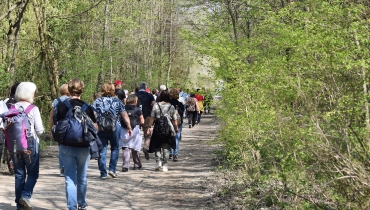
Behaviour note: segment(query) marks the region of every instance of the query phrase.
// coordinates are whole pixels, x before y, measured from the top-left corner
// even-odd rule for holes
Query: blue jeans
[[[19,203],[19,199],[22,197],[29,199],[32,197],[33,190],[39,176],[39,144],[35,141],[34,147],[30,150],[31,154],[29,155],[24,153],[20,154],[11,154],[11,158],[13,162],[14,166],[15,180],[15,201],[17,205],[17,208],[23,208],[23,205]],[[37,151],[35,150],[37,146]]]
[[[59,169],[61,170],[62,169],[64,165],[63,166],[63,161],[62,161],[60,149],[59,148],[59,157],[58,155],[59,163]],[[60,148],[60,146],[58,147]]]
[[[103,146],[103,150],[100,153],[100,157],[98,160],[98,164],[100,172],[100,176],[102,177],[106,177],[107,176],[106,163],[106,158],[108,141],[110,141],[111,151],[111,153],[109,165],[109,171],[116,172],[116,167],[118,162],[119,154],[119,149],[120,133],[121,129],[119,124],[117,122],[116,128],[116,132],[112,133],[107,133],[99,132],[98,135],[101,141]]]
[[[176,142],[176,149],[174,150],[171,148],[170,154],[174,155],[178,155],[179,149],[179,144],[181,140],[182,124],[179,126],[178,127],[178,134],[177,132],[175,136]]]
[[[87,170],[90,159],[90,147],[85,148],[73,147],[64,145],[60,145],[60,151],[62,160],[64,164],[64,172],[65,176],[66,190],[67,206],[69,210],[77,210],[77,204],[80,206],[87,206],[86,202],[87,180],[86,182]]]

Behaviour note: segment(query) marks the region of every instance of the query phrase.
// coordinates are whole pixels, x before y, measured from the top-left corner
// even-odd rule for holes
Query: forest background
[[[140,81],[146,81],[152,89],[162,84],[190,89],[200,87],[205,87],[222,95],[222,100],[218,101],[216,114],[220,125],[219,140],[224,146],[219,155],[221,173],[225,174],[224,181],[218,185],[218,195],[232,208],[258,209],[265,207],[276,209],[370,209],[369,144],[370,121],[369,110],[369,22],[370,2],[363,0],[198,0],[189,1],[169,0],[5,0],[0,2],[1,55],[0,74],[0,91],[2,98],[7,96],[9,86],[15,81],[34,81],[38,88],[35,103],[39,106],[45,121],[50,110],[51,101],[58,96],[58,87],[72,78],[80,78],[87,84],[83,100],[91,101],[92,95],[105,81],[124,80],[126,89],[133,90]]]

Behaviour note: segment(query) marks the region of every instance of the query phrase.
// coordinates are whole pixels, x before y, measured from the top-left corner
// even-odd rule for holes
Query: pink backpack
[[[13,104],[7,113],[6,112],[4,117],[6,124],[5,137],[6,143],[6,147],[10,153],[25,153],[29,148],[33,146],[35,140],[32,134],[30,125],[29,120],[27,115],[35,106],[30,104],[25,111],[22,106],[17,110]]]

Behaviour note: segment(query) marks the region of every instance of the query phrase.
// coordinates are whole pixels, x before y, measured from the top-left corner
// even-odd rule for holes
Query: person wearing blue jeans
[[[38,136],[44,132],[44,128],[43,126],[40,112],[37,106],[33,106],[32,104],[33,102],[36,89],[36,85],[31,82],[21,82],[18,86],[15,93],[15,97],[18,102],[13,105],[17,109],[23,108],[28,116],[28,122],[29,122],[31,131],[30,132],[31,135],[27,135],[27,150],[23,152],[19,153],[15,153],[9,150],[10,155],[14,165],[15,183],[15,200],[17,209],[32,209],[32,204],[31,206],[30,200],[32,196],[35,185],[39,176],[39,140]],[[32,105],[33,108],[28,108]]]
[[[179,145],[179,144],[181,140],[182,124],[178,126],[178,131],[180,132],[176,133],[175,137],[176,143],[176,148],[174,151],[171,147],[170,154],[172,155],[173,159],[173,161],[178,161]]]
[[[180,116],[181,120],[178,126],[178,131],[175,136],[176,144],[176,148],[174,149],[171,148],[170,153],[170,157],[174,158],[173,159],[173,161],[178,161],[179,144],[181,139],[182,125],[185,108],[184,104],[179,101],[179,90],[175,88],[171,88],[169,91],[170,98],[170,102],[172,106],[174,106]]]
[[[79,207],[78,209],[84,209],[87,205],[86,201],[87,181],[86,177],[87,175],[87,169],[89,164],[90,158],[90,147],[75,147],[63,145],[60,145],[60,151],[62,160],[64,164],[64,175],[65,175],[67,206],[69,210],[77,210],[77,203]]]
[[[14,165],[15,181],[15,201],[18,209],[22,209],[26,206],[32,207],[29,202],[30,198],[31,198],[33,193],[33,189],[36,183],[39,176],[39,154],[40,153],[36,152],[36,147],[29,151],[31,151],[30,155],[24,153],[16,154],[11,154],[11,159],[17,161],[13,161]],[[36,143],[37,146],[39,147],[39,143]],[[27,201],[26,205],[22,204]],[[39,148],[37,148],[37,151],[39,151]]]
[[[66,190],[67,206],[69,210],[76,210],[78,204],[78,209],[81,210],[87,209],[86,197],[87,187],[87,183],[86,179],[87,175],[87,169],[90,159],[90,145],[88,144],[84,145],[68,144],[66,140],[65,142],[60,143],[60,148],[59,152],[60,154],[61,160],[64,166],[64,173],[66,186],[65,187]],[[67,103],[63,102],[58,104],[57,107],[56,119],[57,123],[67,117],[68,111],[77,107],[82,107],[86,105],[85,101],[80,100],[81,95],[84,89],[84,85],[83,81],[76,79],[71,79],[68,84],[68,90],[71,96]],[[95,115],[92,106],[88,106],[88,107],[85,111],[86,114],[91,120],[94,124],[95,128],[97,128]],[[70,105],[67,108],[66,104]]]
[[[106,163],[106,157],[108,141],[110,141],[111,151],[111,155],[109,165],[109,170],[108,174],[113,178],[117,178],[116,167],[118,162],[119,154],[119,146],[121,126],[120,121],[118,118],[120,115],[128,126],[127,131],[130,137],[132,134],[132,129],[130,125],[130,120],[125,109],[125,107],[122,102],[119,98],[115,97],[115,86],[110,83],[104,83],[101,89],[102,97],[96,99],[93,104],[98,116],[97,119],[99,126],[99,120],[103,113],[108,112],[116,119],[116,130],[113,132],[107,132],[99,131],[98,135],[102,143],[103,147],[102,151],[100,152],[100,156],[98,160],[98,165],[100,172],[100,178],[104,180],[107,176]]]
[[[107,176],[106,163],[107,149],[108,145],[108,141],[110,142],[111,152],[111,154],[109,164],[109,172],[113,172],[114,174],[112,175],[115,175],[116,171],[116,167],[118,162],[119,154],[120,130],[121,131],[120,125],[117,122],[116,127],[116,131],[113,133],[107,133],[99,132],[98,135],[101,141],[103,146],[103,150],[100,153],[100,157],[98,160],[98,164],[100,172],[100,175],[101,179],[105,179]],[[110,174],[113,178],[117,178],[115,177]]]

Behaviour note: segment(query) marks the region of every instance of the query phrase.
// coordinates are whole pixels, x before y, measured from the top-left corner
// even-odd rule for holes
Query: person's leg
[[[133,149],[131,149],[132,156],[134,164],[134,169],[138,169],[142,167],[140,157],[140,151],[137,151]]]
[[[191,116],[192,124],[192,128],[195,124],[196,119],[197,115],[197,112],[195,111],[193,112],[192,113],[192,118]]]
[[[75,148],[70,146],[60,145],[60,149],[62,160],[64,164],[65,179],[66,187],[65,185],[66,192],[67,206],[69,210],[76,210],[77,208],[77,173],[76,167],[77,163],[76,152]]]
[[[122,147],[122,160],[123,158],[122,171],[124,172],[128,170],[129,169],[130,161],[130,149],[128,147],[124,147],[123,149]]]
[[[33,190],[39,176],[39,153],[37,152],[36,154],[36,149],[34,148],[33,148],[29,157],[27,154],[22,154],[23,162],[25,163],[27,170],[27,179],[25,183],[24,189],[21,196],[22,197],[29,199],[32,197]],[[40,151],[39,150],[39,145],[37,142],[34,147],[38,147],[37,151]]]
[[[58,158],[59,160],[59,164],[60,176],[63,177],[64,175],[64,168],[62,160],[60,150],[59,152]]]
[[[166,143],[165,142],[162,146],[163,154],[163,171],[167,171],[168,169],[168,162],[170,150],[170,145]]]
[[[198,115],[198,120],[197,118],[198,124],[200,123],[203,112],[201,110],[200,113]]]
[[[77,200],[78,206],[82,207],[87,206],[86,200],[87,182],[86,178],[87,174],[87,169],[89,164],[90,158],[90,148],[86,147],[88,148],[74,148],[76,154],[77,168]]]
[[[188,114],[188,121],[189,127],[190,129],[193,125],[192,120],[193,116],[193,112],[189,111]]]
[[[173,149],[173,161],[177,161],[178,160],[179,146],[181,140],[182,124],[178,126],[178,134],[177,132],[175,137],[176,141],[176,147],[174,151]],[[171,150],[172,152],[172,147]]]
[[[111,151],[111,155],[109,165],[109,171],[115,173],[118,161],[119,155],[119,148],[120,134],[121,128],[120,130],[120,126],[117,122],[116,127],[116,132],[112,133],[110,140]]]
[[[4,148],[5,146],[5,144],[0,144],[0,167],[2,163],[3,162],[1,162]]]
[[[100,156],[98,160],[98,165],[100,172],[100,177],[105,178],[107,176],[106,165],[106,155],[107,151],[108,139],[105,133],[98,133],[99,139],[101,140],[103,148],[101,152],[100,151]]]
[[[159,150],[155,151],[155,155],[156,165],[155,170],[160,170],[162,167],[162,160],[161,160],[162,158],[161,149],[157,149]]]
[[[150,117],[146,117],[144,123],[143,127],[141,128],[143,128],[144,138],[143,151],[146,159],[149,160],[149,154],[148,152],[150,144],[151,134],[147,134],[148,129],[150,121]]]
[[[15,180],[15,201],[17,205],[17,208],[23,208],[23,206],[19,201],[25,185],[26,173],[26,168],[25,163],[24,163],[22,158],[17,157],[17,161],[13,161],[15,162],[14,166]],[[15,160],[14,155],[13,153],[11,156],[11,159]]]
[[[5,156],[8,168],[10,174],[14,174],[14,164],[10,155],[9,151],[6,149],[5,150]]]

